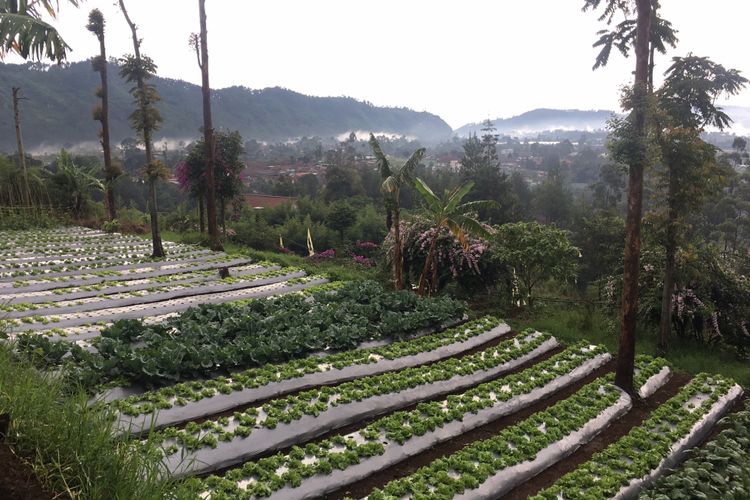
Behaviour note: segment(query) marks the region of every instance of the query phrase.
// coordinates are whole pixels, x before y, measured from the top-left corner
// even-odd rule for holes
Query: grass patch
[[[155,454],[144,453],[142,448],[132,442],[114,437],[112,431],[113,413],[89,408],[87,404],[88,396],[82,391],[78,390],[71,394],[62,381],[49,374],[42,374],[26,363],[14,360],[9,345],[0,345],[0,413],[10,414],[10,425],[6,439],[8,444],[33,467],[41,482],[52,491],[73,498],[98,499],[164,499],[173,486],[172,482],[161,478],[161,462]]]
[[[615,312],[609,316],[601,308],[577,306],[541,305],[531,310],[526,310],[508,321],[513,328],[519,330],[530,327],[551,333],[562,342],[571,343],[584,339],[599,344],[605,344],[612,354],[617,352],[619,335],[619,322]],[[750,371],[747,360],[738,359],[736,355],[716,347],[697,342],[693,340],[673,337],[670,351],[666,357],[678,370],[694,375],[701,372],[718,373],[731,378],[744,387],[750,387]],[[636,351],[640,354],[656,355],[657,329],[653,328],[639,328],[636,339]]]

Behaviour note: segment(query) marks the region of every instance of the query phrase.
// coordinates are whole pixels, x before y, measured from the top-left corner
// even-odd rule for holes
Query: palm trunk
[[[219,235],[216,217],[215,184],[214,174],[215,158],[215,147],[212,123],[209,75],[209,59],[207,45],[207,28],[205,6],[205,0],[199,0],[200,34],[200,66],[202,77],[202,89],[203,111],[204,144],[206,159],[206,198],[208,225],[208,230],[210,241],[210,249],[221,252],[223,249]]]
[[[17,87],[12,87],[12,95],[14,115],[15,130],[17,142],[18,157],[19,165],[21,169],[23,182],[22,197],[22,204],[28,208],[31,204],[30,190],[28,180],[28,176],[25,158],[25,154],[22,137],[20,123],[20,115],[19,102],[21,98],[18,94],[21,88]]]
[[[402,247],[400,231],[400,208],[397,203],[393,211],[394,248],[393,257],[394,283],[394,287],[397,291],[403,289],[403,278],[402,274],[403,270],[403,266]]]
[[[632,396],[636,395],[633,382],[635,354],[635,338],[637,318],[638,283],[641,237],[641,227],[643,184],[643,174],[645,166],[645,157],[639,156],[629,166],[628,205],[626,224],[626,231],[621,316],[621,327],[615,379],[616,385]],[[635,49],[636,57],[635,86],[634,84],[635,102],[633,114],[635,133],[639,141],[645,141],[645,100],[648,90],[648,74],[649,36],[651,17],[651,0],[636,0],[637,8],[637,20]]]

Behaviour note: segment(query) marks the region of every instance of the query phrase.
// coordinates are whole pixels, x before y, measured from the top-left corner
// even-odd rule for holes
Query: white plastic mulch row
[[[28,304],[34,304],[51,303],[84,299],[106,295],[144,290],[154,287],[167,286],[174,286],[209,280],[211,276],[218,278],[218,272],[209,270],[199,271],[189,271],[172,274],[166,282],[163,277],[111,281],[102,285],[88,286],[70,286],[58,289],[37,291],[28,291],[24,288],[15,289],[16,291],[8,293],[0,293],[0,303],[13,304],[21,303]],[[230,271],[230,276],[235,277],[242,276],[280,269],[280,266],[271,266],[265,267],[255,264],[233,267]]]
[[[202,474],[223,468],[249,459],[260,454],[276,450],[317,437],[333,429],[339,428],[375,415],[402,408],[411,404],[470,387],[512,370],[556,348],[559,344],[554,338],[549,338],[536,348],[524,355],[489,369],[477,371],[466,375],[457,375],[449,379],[420,385],[397,392],[371,397],[358,401],[329,407],[316,416],[306,415],[288,424],[280,423],[273,429],[258,425],[248,437],[238,436],[226,441],[220,441],[215,448],[205,447],[192,451],[177,446],[177,452],[165,457],[164,462],[168,471],[175,476],[190,474]]]
[[[121,319],[132,319],[178,312],[200,304],[211,304],[256,298],[261,298],[282,293],[287,293],[300,290],[327,282],[324,278],[315,278],[303,283],[289,284],[285,282],[278,282],[266,285],[224,292],[196,295],[154,303],[140,304],[129,306],[104,309],[79,313],[72,313],[45,317],[47,322],[23,323],[13,328],[13,332],[48,330],[52,327],[64,329],[101,322],[105,323]]]
[[[28,279],[40,279],[63,278],[88,273],[110,273],[150,267],[159,267],[165,264],[174,264],[180,262],[193,262],[214,259],[223,255],[209,250],[194,250],[187,252],[167,255],[166,260],[155,260],[148,257],[141,257],[130,260],[123,258],[110,259],[96,262],[78,264],[48,266],[37,270],[32,269],[20,270],[26,274],[20,275],[13,275],[13,270],[0,272],[0,282],[18,283]],[[97,263],[102,265],[97,267]]]
[[[294,271],[283,275],[253,279],[252,274],[248,274],[240,277],[235,281],[224,283],[217,276],[210,284],[180,287],[178,283],[173,285],[175,289],[155,292],[144,291],[135,294],[125,293],[116,294],[113,298],[108,296],[88,298],[76,301],[65,301],[62,305],[54,304],[46,307],[42,306],[32,311],[34,315],[62,317],[67,314],[93,311],[166,301],[187,296],[209,294],[262,286],[305,276],[304,271]],[[9,319],[25,317],[29,315],[29,311],[10,311],[4,316]],[[269,269],[258,268],[255,274]]]
[[[67,276],[57,277],[36,277],[10,282],[0,282],[0,291],[7,294],[15,290],[23,290],[27,292],[42,291],[78,286],[96,285],[106,281],[129,280],[156,277],[192,271],[197,271],[222,267],[230,267],[249,264],[250,260],[246,258],[231,258],[218,253],[212,256],[208,255],[203,258],[183,261],[163,261],[131,266],[119,271],[101,272],[104,270],[84,271]]]
[[[670,452],[653,471],[644,477],[633,479],[628,485],[623,487],[613,498],[617,500],[628,500],[637,498],[640,492],[649,486],[658,478],[667,473],[685,460],[688,451],[702,443],[722,416],[726,414],[743,395],[743,390],[741,386],[735,384],[727,393],[719,397],[708,412],[697,422],[693,426],[688,435],[676,442],[671,448]]]
[[[510,330],[509,325],[504,324],[464,341],[443,346],[431,351],[390,359],[379,359],[373,363],[348,366],[341,369],[326,366],[326,370],[314,373],[309,373],[296,378],[271,383],[255,388],[248,388],[227,394],[218,393],[210,397],[181,406],[160,410],[155,414],[143,414],[134,418],[120,413],[119,426],[122,431],[138,432],[151,427],[156,429],[216,414],[254,402],[317,386],[344,382],[353,379],[385,373],[436,361],[460,354],[507,334]]]

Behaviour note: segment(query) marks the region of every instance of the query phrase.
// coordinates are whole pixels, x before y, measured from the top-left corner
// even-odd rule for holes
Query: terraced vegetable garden
[[[374,282],[329,283],[324,277],[308,276],[304,271],[170,243],[165,261],[147,259],[148,245],[139,238],[75,228],[0,234],[0,308],[3,324],[16,356],[88,392],[90,410],[111,416],[111,438],[132,445],[134,451],[155,457],[175,499],[279,498],[464,499],[532,496],[539,499],[675,497],[669,493],[695,484],[707,467],[714,467],[703,482],[706,498],[722,497],[725,490],[737,499],[748,493],[746,424],[725,430],[679,472],[667,477],[744,395],[741,387],[722,376],[675,374],[664,359],[640,356],[636,363],[637,402],[613,384],[611,353],[585,341],[563,346],[551,332],[514,331],[502,320],[489,316],[468,320],[465,304],[447,297],[420,299],[410,292],[388,292]],[[747,413],[738,413],[732,422],[747,422]]]

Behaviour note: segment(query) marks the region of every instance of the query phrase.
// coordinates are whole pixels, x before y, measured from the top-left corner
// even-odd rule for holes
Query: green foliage
[[[119,72],[126,82],[133,85],[129,91],[136,106],[135,110],[128,116],[132,129],[142,133],[149,134],[153,131],[158,129],[163,120],[162,116],[156,107],[156,103],[161,99],[156,87],[146,82],[155,76],[157,67],[151,58],[142,54],[139,59],[133,55],[126,55],[119,60]]]
[[[622,487],[628,485],[630,481],[640,479],[656,468],[677,442],[687,436],[698,421],[709,412],[720,397],[728,393],[734,382],[719,376],[700,374],[680,390],[678,394],[654,410],[642,424],[633,428],[627,435],[598,453],[594,454],[592,458],[561,478],[552,486],[543,490],[532,499],[536,500],[610,498],[616,495]],[[689,406],[692,397],[699,397],[697,405]]]
[[[89,207],[92,191],[103,191],[104,186],[98,175],[101,171],[101,166],[92,164],[80,166],[76,164],[70,154],[63,149],[58,153],[56,164],[57,170],[52,179],[52,184],[54,188],[61,196],[65,196],[65,207],[74,217],[79,218],[84,215]]]
[[[132,384],[158,385],[208,375],[219,369],[241,368],[294,359],[324,349],[351,349],[364,340],[384,338],[398,338],[425,327],[431,327],[463,314],[465,305],[449,298],[421,300],[409,292],[387,293],[374,282],[353,282],[339,289],[335,295],[317,294],[312,302],[299,295],[291,295],[265,300],[252,300],[245,303],[205,305],[190,309],[162,324],[146,325],[136,320],[122,320],[103,330],[97,343],[98,353],[91,353],[68,341],[52,342],[47,338],[32,334],[20,337],[19,350],[42,364],[63,365],[71,379],[88,387],[120,379]]]
[[[638,498],[644,500],[684,500],[696,498],[750,498],[750,411],[745,410],[725,418],[722,422],[727,428],[716,437],[695,451],[692,458],[678,467],[674,472],[661,478]]]
[[[44,57],[60,63],[66,58],[67,52],[70,48],[54,27],[42,20],[44,12],[55,18],[60,3],[50,0],[2,0],[0,4],[0,60],[9,52],[16,53],[26,60],[30,57],[40,60]],[[78,6],[80,0],[67,0],[74,6]]]
[[[441,198],[434,194],[423,180],[416,178],[414,185],[424,201],[424,214],[431,227],[432,233],[429,244],[425,265],[419,279],[419,294],[423,295],[428,292],[428,272],[432,279],[431,288],[436,291],[439,285],[437,277],[438,268],[436,254],[437,241],[443,229],[447,229],[458,241],[465,251],[469,249],[469,236],[488,238],[491,231],[475,218],[476,211],[497,205],[493,202],[485,200],[462,203],[464,197],[472,190],[474,183],[470,181],[450,191],[446,189]]]
[[[58,377],[40,372],[25,362],[14,360],[9,348],[0,344],[0,410],[10,415],[10,426],[5,441],[17,454],[30,462],[41,481],[57,494],[83,498],[139,498],[155,500],[165,498],[172,485],[160,475],[159,453],[145,453],[151,445],[140,446],[123,438],[117,438],[113,432],[114,411],[94,409],[88,406],[89,395],[77,389],[71,393]]]
[[[522,289],[520,299],[532,304],[534,287],[544,280],[554,279],[560,282],[572,281],[576,277],[578,260],[581,256],[579,249],[572,245],[566,232],[555,227],[542,225],[535,222],[520,222],[499,226],[493,240],[497,257],[502,262],[513,269]]]
[[[357,219],[357,215],[353,207],[348,203],[343,200],[330,204],[328,213],[326,217],[326,223],[328,227],[339,232],[343,241],[344,238],[344,232],[355,224]]]
[[[229,132],[219,131],[214,131],[215,154],[214,177],[216,189],[216,196],[220,203],[226,205],[241,192],[242,187],[240,173],[245,166],[241,158],[244,151],[242,136],[236,131]],[[193,143],[188,152],[184,162],[184,167],[178,166],[177,172],[182,188],[188,190],[193,198],[205,197],[205,147],[203,138]]]

